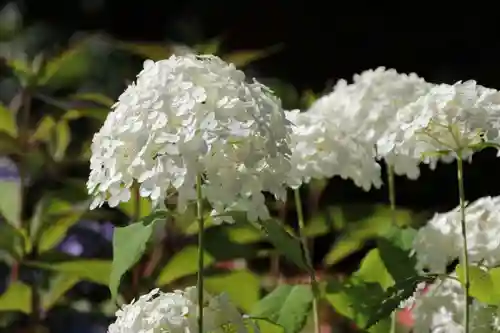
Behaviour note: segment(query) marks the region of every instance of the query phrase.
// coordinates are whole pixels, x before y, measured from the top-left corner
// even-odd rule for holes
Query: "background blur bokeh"
[[[429,81],[451,83],[458,80],[475,79],[482,85],[500,89],[500,23],[475,13],[473,8],[453,8],[453,15],[442,15],[405,3],[400,6],[351,2],[339,4],[308,1],[289,2],[279,1],[228,2],[224,1],[157,1],[123,2],[107,0],[32,0],[0,3],[0,131],[0,248],[2,262],[0,266],[0,330],[8,333],[25,332],[35,324],[44,332],[98,333],[105,331],[116,310],[106,286],[109,274],[113,226],[126,224],[149,213],[149,205],[138,198],[118,209],[103,209],[89,212],[86,188],[90,143],[117,97],[135,77],[145,59],[163,59],[174,53],[191,52],[216,53],[273,88],[288,109],[305,108],[319,95],[329,90],[339,78],[350,80],[353,74],[380,66],[394,68],[401,72],[415,72]],[[347,180],[334,179],[326,183],[312,183],[305,192],[308,236],[313,241],[315,266],[320,276],[343,276],[356,270],[362,257],[373,247],[373,239],[390,227],[386,187],[366,193]],[[245,227],[216,226],[207,231],[209,273],[207,287],[215,291],[225,289],[243,310],[249,310],[262,293],[280,280],[299,281],[305,278],[274,252],[262,236]],[[126,280],[121,301],[127,301],[156,285],[169,289],[191,282],[196,271],[196,232],[193,212],[189,212],[159,231],[150,252]],[[396,178],[397,197],[402,223],[419,225],[433,212],[448,210],[456,206],[455,165],[441,165],[432,173],[424,167],[419,182]],[[487,150],[474,156],[474,164],[466,166],[465,191],[470,201],[482,196],[500,194],[500,180],[492,176],[500,166],[494,152]],[[348,319],[335,314],[327,304],[321,316],[326,330],[331,326],[334,332],[355,331]],[[274,207],[274,214],[295,227],[294,205]],[[39,308],[32,309],[33,299],[38,300]],[[17,125],[11,124],[13,114]]]

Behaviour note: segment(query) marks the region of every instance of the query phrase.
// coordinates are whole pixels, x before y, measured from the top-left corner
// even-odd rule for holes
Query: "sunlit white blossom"
[[[334,118],[344,131],[361,141],[368,143],[375,147],[378,141],[386,135],[389,127],[400,110],[428,92],[432,85],[415,74],[400,74],[396,70],[380,67],[374,70],[368,70],[354,76],[353,83],[349,84],[344,80],[339,80],[331,93],[321,98],[312,106],[310,111],[326,113],[329,117]],[[392,151],[379,151],[377,146],[378,157],[385,160],[394,167],[396,173],[415,179],[419,177],[419,158],[402,154],[396,154]]]
[[[465,332],[463,321],[465,300],[463,287],[460,282],[453,278],[437,279],[429,288],[427,292],[421,294],[415,298],[415,307],[411,310],[414,320],[413,333],[461,333]],[[496,309],[481,303],[474,299],[470,307],[470,333],[488,333],[499,332],[494,325],[497,320]]]
[[[445,273],[447,265],[457,258],[461,258],[463,250],[463,243],[460,219],[460,208],[457,207],[451,211],[444,213],[437,213],[424,227],[420,228],[414,242],[413,247],[417,261],[417,269],[426,269],[433,273]],[[470,263],[482,263],[487,266],[500,264],[500,220],[500,197],[491,197],[487,196],[477,200],[466,207],[466,226],[468,254]]]
[[[460,151],[463,158],[469,158],[473,152],[473,147],[484,141],[499,143],[500,97],[500,92],[477,85],[475,81],[459,82],[452,85],[443,84],[433,87],[428,93],[398,112],[396,119],[392,124],[386,136],[379,140],[378,145],[381,154],[389,154],[393,152],[404,155],[418,157],[426,153],[442,152],[443,153]],[[423,161],[432,165],[436,163],[438,156],[426,156]],[[454,155],[448,154],[447,158],[453,161]]]
[[[249,219],[267,219],[269,215],[262,192],[267,191],[282,199],[285,195],[284,183],[290,168],[289,145],[291,126],[286,119],[279,100],[264,86],[257,82],[246,83],[244,73],[214,56],[198,56],[187,54],[156,62],[146,61],[135,83],[129,86],[116,103],[101,129],[94,137],[92,146],[91,171],[87,185],[89,192],[95,196],[92,208],[101,206],[106,200],[111,207],[130,200],[130,188],[135,180],[140,184],[140,196],[151,198],[155,204],[162,202],[169,191],[176,191],[178,208],[183,211],[189,202],[196,198],[195,186],[197,175],[203,175],[202,193],[214,209],[212,213],[216,220],[229,219],[224,216],[227,211],[238,210],[249,212]]]
[[[289,182],[290,186],[296,188],[300,186],[303,182],[308,183],[312,178],[319,179],[328,178],[339,176],[345,179],[351,179],[358,186],[368,191],[372,186],[381,187],[380,167],[375,158],[374,146],[357,140],[347,132],[342,129],[331,115],[326,115],[325,113],[294,110],[286,113],[288,119],[295,125],[292,137],[292,169]]]
[[[159,333],[163,332],[176,333],[198,333],[197,315],[198,307],[196,287],[189,287],[184,290],[177,290],[173,292],[164,293],[156,289],[145,295],[141,296],[138,300],[124,306],[116,312],[116,321],[109,326],[108,333]],[[229,327],[237,333],[248,333],[244,318],[230,301],[226,294],[214,296],[205,293],[204,298],[205,307],[203,311],[204,317],[204,325],[203,332],[223,332]]]

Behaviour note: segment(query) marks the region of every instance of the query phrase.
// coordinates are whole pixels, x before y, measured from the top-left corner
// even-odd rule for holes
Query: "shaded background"
[[[25,26],[36,26],[45,32],[35,43],[39,47],[65,48],[78,36],[96,33],[116,40],[134,42],[175,43],[193,45],[218,37],[222,38],[222,50],[266,49],[279,44],[277,52],[246,67],[246,73],[261,78],[278,79],[294,87],[300,93],[311,90],[317,94],[329,91],[339,78],[350,80],[355,73],[380,66],[394,68],[400,72],[414,72],[431,82],[452,83],[459,80],[476,79],[481,85],[500,89],[500,38],[500,21],[490,19],[470,8],[453,8],[453,15],[430,14],[426,8],[421,8],[423,16],[407,4],[399,6],[378,4],[374,7],[357,2],[330,3],[307,1],[300,2],[270,1],[237,2],[219,1],[183,1],[173,2],[145,0],[138,2],[95,0],[67,1],[32,1],[17,2],[22,13]],[[396,181],[398,204],[418,214],[449,210],[457,205],[455,165],[440,165],[434,172],[422,166],[422,175],[417,182],[398,177]],[[74,226],[57,249],[76,256],[109,258],[111,250],[109,242],[112,226],[127,223],[121,215],[112,221],[84,221]],[[130,59],[117,51],[95,49],[106,59],[85,86],[98,86],[114,100],[139,69],[143,59]],[[493,151],[484,151],[474,156],[474,164],[465,166],[465,183],[467,199],[472,201],[482,196],[500,194],[500,184],[496,175],[500,165]],[[387,204],[387,187],[365,193],[346,180],[332,179],[319,198],[319,211],[335,205],[372,204]],[[56,314],[48,319],[54,329],[66,330],[71,325],[73,332],[100,332],[109,320],[78,313],[65,317]],[[64,185],[58,179],[61,175],[84,178],[88,172],[87,165],[60,168],[35,184],[35,193]],[[364,246],[331,267],[317,269],[350,273],[372,245],[367,238]],[[319,235],[315,244],[315,261],[318,267],[333,244],[340,237],[337,231]],[[71,292],[97,301],[107,298],[105,287],[82,283]],[[80,134],[96,130],[89,122],[82,121],[72,126],[72,130]],[[255,260],[253,269],[260,271],[272,269],[272,262]],[[35,102],[34,113],[43,114],[43,107]],[[299,107],[300,103],[295,100],[288,103],[288,107]],[[281,273],[288,274],[288,269],[282,263]],[[293,221],[293,209],[286,214]],[[66,89],[62,89],[54,95],[63,95]],[[86,324],[70,324],[79,321]]]

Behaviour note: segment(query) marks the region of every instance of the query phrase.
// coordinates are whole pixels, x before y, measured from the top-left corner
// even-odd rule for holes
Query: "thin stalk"
[[[139,285],[141,280],[142,270],[142,265],[140,261],[139,261],[132,271],[132,299],[136,299],[139,295]],[[134,184],[133,189],[132,189],[134,197],[132,219],[131,223],[137,222],[141,216],[141,199],[139,191],[139,187],[138,184]]]
[[[299,227],[299,235],[304,251],[306,261],[308,265],[311,269],[310,274],[310,283],[312,288],[313,294],[313,302],[312,307],[314,323],[315,330],[313,331],[316,333],[321,333],[321,324],[319,314],[319,304],[320,298],[318,285],[315,272],[313,265],[312,258],[308,246],[307,237],[304,232],[305,230],[305,225],[304,216],[302,208],[302,204],[299,189],[294,189],[294,196],[297,215]]]
[[[460,152],[457,155],[457,177],[459,192],[460,209],[461,223],[461,227],[463,243],[463,254],[462,254],[464,262],[463,263],[464,284],[465,290],[465,303],[463,323],[464,329],[464,333],[469,333],[469,317],[470,319],[469,304],[471,303],[470,290],[470,284],[469,261],[468,252],[467,237],[466,226],[465,203],[465,196],[463,174],[463,160]]]
[[[396,201],[395,176],[394,167],[388,163],[386,163],[387,169],[388,193],[390,204],[391,214],[391,218],[393,226],[397,226]],[[397,314],[394,310],[391,315],[391,324],[390,333],[396,333],[397,329]]]
[[[204,222],[203,209],[202,184],[201,176],[198,174],[196,183],[197,201],[197,216],[199,228],[198,237],[198,268],[197,281],[198,303],[198,327],[199,333],[203,333],[203,314],[204,302],[203,298],[204,294],[204,278],[203,274],[204,264]]]

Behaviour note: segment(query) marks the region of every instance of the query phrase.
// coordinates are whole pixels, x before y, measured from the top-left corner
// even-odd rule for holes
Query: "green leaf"
[[[0,132],[4,132],[13,137],[16,137],[17,135],[18,130],[14,113],[4,105],[0,103]]]
[[[92,59],[88,43],[88,39],[67,50],[47,63],[44,70],[44,74],[40,79],[38,83],[39,85],[56,89],[75,84],[86,76],[92,67]]]
[[[50,116],[44,116],[38,124],[38,125],[34,133],[31,135],[30,140],[32,142],[40,141],[44,142],[48,142],[50,139],[56,125],[57,124],[53,117],[49,115]]]
[[[197,53],[202,54],[213,54],[213,55],[217,54],[220,48],[222,41],[223,40],[219,37],[218,37],[208,41],[209,42],[199,44],[194,46],[194,49]]]
[[[492,277],[489,272],[482,269],[476,266],[469,266],[469,278],[470,286],[469,291],[471,296],[482,302],[487,304],[496,305],[500,304],[500,290],[496,287],[499,283],[494,281]],[[465,284],[463,265],[458,264],[456,268],[457,277],[464,286]]]
[[[15,154],[22,155],[24,152],[19,143],[15,138],[4,132],[0,132],[0,155],[4,155]]]
[[[5,219],[9,223],[15,227],[19,228],[21,224],[21,185],[19,181],[0,180],[0,213]]]
[[[300,268],[308,272],[312,271],[312,267],[307,264],[302,248],[301,242],[294,236],[287,232],[282,224],[275,220],[271,219],[260,223],[261,224],[267,235],[270,241],[278,251],[282,253],[283,255]]]
[[[188,246],[173,256],[162,270],[156,282],[157,285],[164,286],[180,278],[195,274],[198,270],[197,262],[198,262],[198,246]],[[204,266],[207,267],[214,262],[214,258],[207,253],[204,253]]]
[[[44,294],[42,298],[43,308],[46,311],[51,309],[66,293],[69,290],[76,284],[81,280],[78,276],[67,274],[59,274],[51,280],[50,286],[48,291]]]
[[[392,212],[389,206],[383,205],[370,206],[362,205],[351,205],[353,206],[334,207],[329,211],[332,215],[334,225],[345,229],[343,236],[336,241],[324,259],[325,265],[333,265],[337,263],[362,248],[366,241],[377,238],[388,233],[392,227]],[[409,210],[398,209],[395,214],[399,225],[409,225],[412,221],[412,214]]]
[[[283,327],[274,323],[268,319],[251,317],[250,319],[252,320],[257,327],[252,330],[253,333],[285,333]]]
[[[0,222],[0,252],[4,251],[10,255],[13,258],[18,260],[22,258],[24,253],[27,253],[30,248],[28,244],[25,243],[29,240],[27,238],[23,237],[23,233],[12,225],[8,223],[4,223]]]
[[[7,290],[0,296],[0,311],[18,311],[26,314],[30,314],[31,304],[31,288],[27,285],[21,282],[12,282],[9,286]]]
[[[205,280],[206,289],[212,293],[217,294],[225,292],[229,295],[232,302],[242,309],[245,313],[250,312],[253,306],[258,302],[260,294],[260,280],[258,276],[247,271],[236,271],[219,276],[210,277],[206,277]]]
[[[260,60],[280,51],[282,49],[282,45],[278,44],[263,50],[248,50],[234,51],[221,57],[228,63],[233,63],[237,67],[244,67],[255,61]]]
[[[368,308],[368,312],[370,315],[365,327],[369,328],[378,322],[390,316],[392,312],[399,308],[401,302],[411,297],[416,289],[418,284],[422,282],[426,282],[428,283],[434,281],[435,276],[414,276],[396,282],[394,286],[389,287],[381,298],[375,301],[372,300],[366,304]]]
[[[111,293],[112,299],[116,298],[120,282],[123,275],[135,264],[139,261],[146,249],[146,246],[151,237],[157,222],[164,222],[169,215],[167,211],[156,211],[140,221],[125,227],[119,227],[115,228],[113,238],[113,261],[111,273],[109,279],[109,288]]]
[[[108,108],[111,108],[114,103],[114,100],[102,94],[98,93],[79,93],[81,94],[76,94],[71,96],[72,99],[86,101],[92,102],[103,105],[104,106]]]
[[[85,280],[99,284],[107,285],[109,281],[109,277],[112,269],[112,262],[108,260],[92,259],[75,259],[77,260],[50,263],[34,262],[33,261],[25,263],[30,266],[53,271],[77,277],[81,280]]]
[[[269,294],[264,297],[255,307],[251,315],[252,317],[267,318],[273,322],[283,327],[286,333],[297,333],[301,331],[305,325],[311,310],[313,298],[313,294],[310,285],[288,285],[284,284],[279,286]]]
[[[85,211],[81,209],[76,209],[72,213],[61,215],[63,216],[55,217],[45,225],[42,225],[41,235],[38,241],[38,245],[39,253],[42,253],[51,249],[58,244],[65,236],[70,228],[76,223],[80,220]]]
[[[140,56],[144,58],[154,60],[152,61],[157,61],[169,58],[172,54],[172,50],[169,46],[164,44],[142,43],[133,43],[119,42],[115,45],[119,48],[126,51]]]
[[[132,191],[130,200],[126,202],[122,202],[119,206],[120,210],[124,213],[130,218],[133,219],[137,214],[139,219],[141,219],[151,214],[152,210],[152,206],[150,201],[146,198],[140,197],[138,191]],[[139,200],[139,204],[136,208],[137,200]],[[138,210],[138,215],[136,210]]]
[[[383,262],[380,255],[379,249],[372,249],[363,259],[359,269],[354,275],[361,280],[365,282],[374,283],[378,283],[385,289],[394,284],[394,281]]]
[[[64,120],[60,120],[56,125],[55,130],[55,143],[53,155],[55,161],[61,161],[64,157],[68,146],[69,146],[71,139],[71,131],[68,122]]]
[[[254,243],[262,241],[263,236],[261,232],[257,229],[251,225],[246,224],[235,224],[227,228],[227,233],[230,240],[235,243],[244,244]]]
[[[408,239],[407,238],[415,235],[410,231],[401,230],[400,235],[393,235],[392,238],[386,239],[378,239],[377,244],[380,255],[385,266],[394,280],[401,280],[418,274],[416,268],[416,256],[411,256],[410,258],[411,251],[407,243]],[[405,249],[401,247],[407,247]]]

